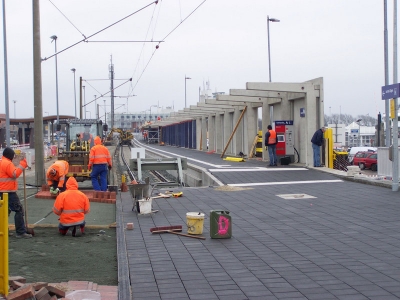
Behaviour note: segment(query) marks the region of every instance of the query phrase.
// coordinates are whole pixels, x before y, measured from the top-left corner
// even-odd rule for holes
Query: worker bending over
[[[47,171],[47,182],[50,187],[50,193],[56,195],[60,192],[62,192],[66,190],[66,179],[67,181],[66,175],[68,174],[69,170],[69,164],[67,161],[63,160],[58,160],[50,166]]]
[[[6,147],[3,152],[3,156],[0,162],[0,196],[3,200],[3,193],[8,193],[8,212],[10,216],[11,211],[15,211],[14,220],[17,238],[30,238],[33,236],[27,233],[24,220],[24,211],[18,196],[17,194],[18,186],[17,178],[23,173],[23,170],[27,168],[27,162],[25,158],[21,160],[18,166],[16,168],[12,161],[15,155],[14,150],[8,147]]]
[[[54,213],[60,216],[60,222],[58,227],[61,235],[66,235],[69,229],[73,226],[72,232],[72,236],[76,237],[80,236],[84,233],[85,221],[85,214],[89,213],[90,209],[90,205],[88,197],[85,194],[78,190],[78,183],[74,177],[70,177],[67,181],[66,186],[66,191],[58,195],[55,201],[53,208]],[[77,230],[76,226],[79,226],[79,230]]]
[[[106,147],[101,144],[101,140],[99,136],[96,136],[94,140],[95,146],[92,147],[90,151],[89,158],[88,170],[92,170],[91,174],[92,186],[95,191],[107,191],[107,176],[108,170],[111,170],[112,166],[111,156],[109,151]],[[98,177],[100,177],[100,185],[99,182]]]

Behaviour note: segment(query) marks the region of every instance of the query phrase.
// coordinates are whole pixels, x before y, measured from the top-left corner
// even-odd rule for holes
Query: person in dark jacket
[[[311,140],[313,152],[313,161],[314,167],[321,167],[320,148],[322,146],[324,139],[324,137],[325,127],[322,127],[315,132]]]
[[[269,166],[277,166],[277,157],[276,152],[277,136],[275,130],[273,130],[271,125],[268,125],[268,130],[265,135],[265,146],[268,151],[269,155],[270,162]]]

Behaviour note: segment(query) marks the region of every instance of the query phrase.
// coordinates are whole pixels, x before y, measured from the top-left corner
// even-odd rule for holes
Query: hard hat
[[[55,176],[57,172],[56,169],[52,168],[50,171],[50,175],[53,176]]]

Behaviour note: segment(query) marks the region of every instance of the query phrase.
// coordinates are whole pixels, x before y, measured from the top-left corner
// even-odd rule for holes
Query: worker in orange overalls
[[[267,151],[268,149],[270,164],[269,162],[269,166],[277,166],[277,158],[276,149],[277,139],[277,135],[275,130],[273,130],[271,125],[268,125],[267,130],[268,128],[268,130],[265,135],[265,147]]]
[[[106,147],[101,144],[101,140],[99,136],[96,136],[94,140],[95,146],[92,147],[90,151],[89,158],[88,170],[92,169],[91,176],[92,181],[92,185],[95,191],[107,191],[107,176],[108,170],[111,170],[112,166],[111,156],[109,151]],[[98,178],[100,175],[100,185]]]
[[[63,160],[57,160],[48,168],[46,176],[47,176],[47,182],[50,187],[50,193],[55,195],[66,190],[66,175],[68,174],[69,170],[69,164],[67,161]]]
[[[85,221],[85,214],[89,213],[90,209],[90,205],[88,197],[85,194],[78,190],[78,183],[74,177],[70,177],[67,181],[66,186],[67,190],[57,196],[52,210],[56,214],[60,216],[60,222],[58,227],[61,235],[66,235],[69,229],[73,226],[72,232],[72,236],[76,237],[80,236],[84,233]],[[79,226],[79,231],[77,231],[77,226]]]
[[[17,179],[23,172],[23,170],[27,168],[27,162],[25,158],[21,160],[17,168],[12,161],[15,155],[14,150],[8,147],[6,147],[3,152],[3,156],[0,161],[0,196],[3,200],[3,193],[8,193],[8,212],[10,216],[11,211],[15,211],[14,220],[17,238],[32,238],[32,235],[27,233],[27,232],[24,220],[24,211],[17,193],[18,188],[18,184]]]

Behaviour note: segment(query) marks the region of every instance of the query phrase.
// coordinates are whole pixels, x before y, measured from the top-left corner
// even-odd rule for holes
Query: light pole
[[[189,77],[188,78],[185,74],[185,109],[187,107],[186,102],[186,82],[188,79],[192,79]]]
[[[82,86],[83,90],[84,98],[84,118],[86,119],[87,118],[86,115],[86,105],[85,90],[85,86]]]
[[[76,86],[75,73],[76,69],[74,68],[72,68],[71,71],[73,72],[74,76],[74,91],[75,107],[75,118],[77,118],[77,114],[76,99]]]
[[[151,122],[151,108],[153,107],[157,107],[157,105],[151,105],[150,108],[150,117],[149,118]]]
[[[18,101],[14,100],[13,99],[14,105],[14,119],[16,119],[16,102]],[[15,124],[13,127],[13,128],[15,132]],[[15,123],[15,120],[14,121]]]
[[[358,134],[359,144],[360,148],[362,146],[361,143],[360,128],[360,122],[362,121],[361,117],[360,119],[357,119],[356,123],[358,123],[359,127]]]
[[[271,67],[270,50],[270,41],[269,26],[269,22],[280,22],[280,20],[278,19],[273,18],[269,18],[269,16],[267,16],[267,27],[268,43],[268,53],[269,69],[269,82],[271,82]]]
[[[103,102],[104,100],[104,110],[105,116],[104,114],[105,120],[104,124],[106,124],[106,103],[105,105],[106,100],[104,98]]]
[[[97,103],[96,96],[98,95],[94,95],[95,107],[95,118],[98,118],[97,109]]]
[[[56,76],[56,98],[57,116],[57,131],[61,131],[61,128],[59,120],[59,110],[58,91],[58,78],[57,59],[57,37],[58,36],[54,35],[50,37],[52,40],[51,42],[55,41],[55,58]],[[58,142],[58,147],[57,151],[59,151],[60,145],[60,137],[59,135],[57,140]]]

